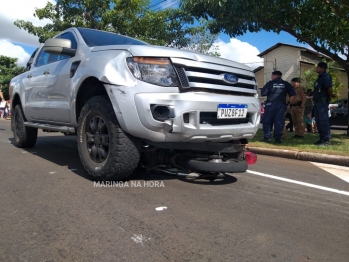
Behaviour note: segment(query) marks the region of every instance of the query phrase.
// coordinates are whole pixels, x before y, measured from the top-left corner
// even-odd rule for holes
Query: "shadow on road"
[[[80,160],[76,144],[76,136],[38,136],[36,144],[33,148],[22,148],[22,150],[35,155],[62,167],[67,167],[67,169],[85,179],[92,181],[94,180],[86,172]],[[226,175],[224,179],[219,179],[213,180],[208,178],[202,179],[187,179],[184,177],[176,176],[163,173],[153,172],[155,171],[147,172],[143,168],[138,168],[133,174],[130,179],[130,181],[139,180],[139,181],[174,180],[174,179],[189,183],[211,185],[221,185],[234,183],[238,181],[234,176]],[[14,144],[13,138],[9,138],[10,142]]]

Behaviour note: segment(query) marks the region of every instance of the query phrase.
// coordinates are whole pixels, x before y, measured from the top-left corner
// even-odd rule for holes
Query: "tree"
[[[38,37],[40,42],[44,43],[46,39],[51,38],[60,32],[70,27],[83,27],[108,31],[130,36],[155,45],[166,46],[171,46],[179,48],[188,46],[191,42],[191,36],[203,31],[203,26],[194,26],[195,19],[183,10],[170,8],[156,11],[152,10],[149,6],[151,0],[130,0],[126,1],[120,0],[57,0],[55,4],[48,2],[44,8],[36,9],[34,16],[40,19],[48,18],[52,22],[44,26],[34,26],[31,22],[20,20],[15,21],[15,25]]]
[[[349,86],[349,56],[348,52],[349,40],[349,2],[346,0],[298,0],[294,1],[284,0],[267,0],[263,1],[253,0],[181,0],[181,8],[188,11],[192,15],[198,19],[203,18],[209,21],[209,27],[212,33],[224,32],[232,37],[242,35],[247,32],[258,32],[262,30],[271,31],[278,33],[282,31],[287,32],[295,37],[301,43],[307,43],[315,50],[330,57],[340,65],[345,71],[348,77],[348,88]],[[347,134],[349,135],[349,123]]]
[[[328,68],[327,71],[332,77],[332,83],[333,93],[338,94],[343,85],[340,80],[341,72],[341,71],[338,65],[335,61],[330,61],[332,62],[327,62]],[[305,76],[301,77],[303,86],[306,90],[309,89],[313,90],[314,88],[314,84],[317,79],[318,75],[315,70],[316,66],[313,67],[315,68],[304,71],[304,75]],[[338,100],[338,96],[337,98],[332,98],[332,101]],[[326,62],[324,59],[323,62]]]
[[[19,59],[0,55],[0,88],[3,94],[5,100],[9,100],[8,88],[9,90],[9,84],[12,78],[24,72],[25,68],[23,67],[18,67],[17,64],[17,60]]]
[[[219,57],[220,56],[219,49],[219,45],[214,43],[218,36],[218,34],[212,34],[208,33],[206,26],[201,26],[197,31],[197,32],[192,35],[189,44],[185,47],[181,48],[183,49],[210,55]]]

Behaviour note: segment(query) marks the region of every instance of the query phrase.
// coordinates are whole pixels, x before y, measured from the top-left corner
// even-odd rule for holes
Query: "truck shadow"
[[[76,136],[72,136],[54,135],[50,134],[43,136],[38,136],[36,144],[33,148],[23,148],[19,149],[28,153],[33,154],[47,161],[49,161],[56,165],[66,167],[68,171],[76,174],[83,178],[92,182],[93,180],[91,176],[86,172],[80,160],[76,144]],[[168,174],[155,172],[154,171],[148,172],[141,168],[137,168],[128,181],[151,181],[174,180],[178,180],[189,183],[211,185],[221,185],[234,183],[238,181],[234,176],[226,175],[224,179],[218,179],[213,181],[209,179],[196,179],[194,180]],[[14,144],[13,138],[9,138],[10,142]]]

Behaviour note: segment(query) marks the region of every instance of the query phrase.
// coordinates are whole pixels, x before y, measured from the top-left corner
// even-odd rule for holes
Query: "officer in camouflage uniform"
[[[300,79],[295,77],[291,80],[291,84],[294,89],[295,89],[296,93],[295,99],[297,102],[293,104],[292,103],[290,104],[291,108],[291,115],[293,120],[293,124],[295,129],[295,133],[294,138],[304,138],[305,128],[305,124],[303,120],[304,111],[304,107],[306,102],[306,96],[305,96],[303,88],[300,87]]]
[[[286,95],[288,94],[290,98],[291,103],[295,102],[294,101],[295,91],[289,83],[281,79],[282,73],[279,71],[274,71],[272,74],[272,80],[270,81],[263,87],[261,92],[262,96],[267,96],[265,104],[265,111],[263,119],[263,129],[264,137],[262,141],[269,143],[271,142],[271,138],[270,127],[273,123],[274,127],[274,133],[275,143],[281,143],[282,131],[285,124]]]

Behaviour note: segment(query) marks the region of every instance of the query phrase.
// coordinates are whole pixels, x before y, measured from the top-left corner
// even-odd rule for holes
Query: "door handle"
[[[46,70],[42,73],[45,75],[46,75],[50,73],[49,70],[49,69]]]
[[[27,78],[30,78],[28,79],[32,78],[32,74],[28,74]]]

